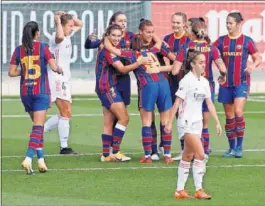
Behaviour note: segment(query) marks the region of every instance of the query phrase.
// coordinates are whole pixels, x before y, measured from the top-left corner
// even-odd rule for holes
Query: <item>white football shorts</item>
[[[177,124],[178,135],[179,139],[183,139],[185,134],[187,133],[192,134],[197,134],[201,137],[202,130],[203,126],[202,120],[197,121],[190,124],[192,125],[179,125]]]
[[[70,83],[62,78],[57,78],[54,76],[49,76],[49,80],[51,93],[51,101],[52,103],[56,101],[57,98],[68,101],[71,103],[72,103],[71,91],[71,87]]]

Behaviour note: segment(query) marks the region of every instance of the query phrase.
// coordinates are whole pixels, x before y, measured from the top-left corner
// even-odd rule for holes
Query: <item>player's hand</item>
[[[62,11],[58,11],[54,14],[60,16],[61,16],[65,14],[67,12]]]
[[[247,63],[247,68],[243,71],[246,72],[251,73],[255,68],[254,64],[250,62]]]
[[[170,48],[168,43],[164,41],[161,42],[164,43],[167,48]]]
[[[61,24],[61,17],[60,19],[61,16],[60,15],[56,15],[55,18],[55,24],[57,25]]]
[[[220,123],[217,123],[216,126],[216,132],[217,136],[221,136],[222,134],[222,129]]]
[[[218,77],[218,82],[221,86],[222,85],[226,82],[226,76],[222,76],[222,75]]]
[[[89,35],[89,39],[92,41],[96,41],[97,39],[97,37],[95,33],[93,32]]]
[[[164,129],[165,133],[171,133],[172,129],[172,124],[173,123],[169,122],[165,125]]]
[[[59,74],[62,74],[63,76],[63,71],[61,67],[59,66],[57,66],[55,70],[52,70],[55,72]]]
[[[138,60],[137,61],[139,65],[150,65],[154,62],[153,61],[151,58],[147,57],[144,57]]]

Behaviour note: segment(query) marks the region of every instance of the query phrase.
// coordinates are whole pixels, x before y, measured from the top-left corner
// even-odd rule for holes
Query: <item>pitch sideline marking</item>
[[[44,156],[49,157],[66,157],[83,156],[97,156],[102,154],[100,153],[78,153],[80,154],[73,155],[69,155],[53,154],[47,154]],[[265,152],[265,149],[245,149],[244,152]],[[26,156],[18,155],[11,155],[9,156],[2,156],[2,158],[22,158]],[[124,154],[132,155],[143,154],[143,152],[127,152]],[[227,150],[214,150],[213,153],[220,152],[224,152]],[[178,153],[173,151],[172,153]]]
[[[103,116],[103,114],[73,114],[72,117],[96,117]],[[30,116],[28,115],[2,115],[2,118],[27,118]],[[250,111],[248,112],[244,112],[244,114],[265,114],[265,111]],[[140,113],[129,113],[129,116],[140,116]],[[50,114],[46,116],[50,117],[56,114]],[[224,114],[224,112],[217,112],[217,114]],[[160,113],[154,113],[157,115]]]
[[[176,166],[171,166],[167,167],[159,166],[152,166],[148,167],[124,167],[106,168],[101,167],[87,168],[59,168],[49,169],[49,171],[57,172],[60,171],[103,171],[110,170],[108,171],[123,170],[135,170],[144,169],[142,170],[149,169],[175,169],[178,167]],[[265,167],[264,163],[263,165],[217,165],[207,166],[207,168],[247,168],[260,167]],[[6,169],[2,170],[3,173],[18,172],[25,172],[25,170],[19,169],[20,170],[12,169]]]

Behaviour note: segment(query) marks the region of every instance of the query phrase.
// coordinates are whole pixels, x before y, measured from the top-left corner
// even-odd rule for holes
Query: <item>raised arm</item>
[[[63,28],[61,22],[61,18],[60,20],[61,16],[65,13],[63,11],[59,11],[57,12],[56,13],[55,18],[56,30],[55,43],[58,44],[60,43],[64,40],[65,36],[63,30]]]
[[[94,49],[99,47],[100,45],[100,40],[99,39],[93,40],[92,41],[90,36],[92,35],[89,35],[86,40],[85,42],[85,46],[84,44],[85,49]]]
[[[77,17],[73,16],[74,25],[73,30],[76,32],[82,28],[83,26],[83,22],[79,19]]]
[[[121,55],[121,51],[113,46],[109,40],[108,37],[104,37],[104,45],[106,49],[117,56],[120,56]]]

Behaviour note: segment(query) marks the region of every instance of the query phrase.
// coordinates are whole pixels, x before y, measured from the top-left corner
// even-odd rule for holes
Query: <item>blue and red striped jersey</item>
[[[131,45],[131,41],[135,38],[135,34],[131,32],[125,32],[125,34],[121,39],[119,46],[119,48],[127,50],[129,50]],[[90,49],[99,48],[100,44],[104,42],[102,40],[98,40],[92,41],[88,38],[90,37],[88,36],[85,42],[85,45],[84,45],[86,49]]]
[[[171,52],[175,53],[176,56],[183,46],[185,50],[186,49],[191,40],[190,39],[187,35],[186,33],[181,34],[183,35],[177,36],[173,33],[172,33],[168,35],[167,35],[164,37],[164,41],[169,45]]]
[[[219,37],[215,43],[213,44],[220,50],[221,56],[227,68],[227,79],[226,83],[221,86],[227,87],[236,86],[240,85],[244,83],[250,85],[250,75],[248,72],[244,72],[244,69],[246,69],[248,60],[249,54],[251,55],[257,52],[259,52],[258,51],[253,40],[249,37],[242,34],[240,36],[236,38],[232,38],[227,35]]]
[[[47,64],[50,59],[53,58],[50,52],[47,44],[38,41],[34,41],[33,49],[27,53],[26,48],[22,45],[18,46],[14,51],[11,60],[10,64],[15,65],[19,65],[20,63],[21,68],[20,91],[20,96],[26,96],[44,94],[50,94],[50,89],[48,79],[47,68]]]
[[[134,70],[134,73],[136,77],[137,81],[137,85],[141,88],[142,88],[148,84],[154,82],[156,82],[162,80],[166,80],[166,78],[162,72],[156,73],[147,73],[146,71],[151,68],[149,67],[156,66],[160,66],[159,59],[158,61],[157,54],[158,54],[162,51],[156,48],[152,48],[148,50],[144,50],[140,52],[136,51],[123,51],[121,55],[129,61],[131,62],[129,63],[134,63],[138,60],[137,59],[145,57],[149,57],[153,59],[153,64],[151,65],[142,65],[138,67],[138,68]]]
[[[117,84],[117,74],[116,69],[111,65],[115,62],[120,60],[119,59],[118,57],[113,55],[105,48],[102,49],[102,50],[98,52],[95,71],[96,75],[96,91],[102,93],[106,93],[110,91],[110,88]]]
[[[119,44],[121,49],[126,50],[130,50],[132,40],[135,38],[135,34],[131,32],[125,32],[125,34],[121,39],[120,44]]]
[[[186,50],[188,46],[188,45],[191,41],[187,34],[185,33],[179,36],[177,36],[173,33],[169,34],[164,37],[164,41],[168,44],[171,51],[172,52],[177,56],[181,48],[185,48],[183,49]],[[179,73],[176,75],[172,75],[172,73],[169,73],[169,81],[170,85],[177,85],[180,80],[184,77],[184,69],[181,69]],[[170,61],[171,64],[174,64],[172,63],[174,62]]]
[[[165,43],[162,43],[160,51],[157,54],[156,52],[156,56],[161,66],[165,66],[166,64],[164,60],[164,57],[167,57],[170,52],[171,52],[170,50]],[[151,41],[150,44],[146,45],[144,45],[143,50],[149,51],[148,50],[152,49],[155,44],[155,42],[153,41]],[[169,79],[168,74],[168,72],[163,72],[163,76],[164,75],[166,79]]]
[[[206,41],[193,41],[188,44],[188,49],[194,49],[201,52],[205,55],[206,59],[206,64],[205,68],[204,77],[208,79],[209,83],[213,81],[213,77],[212,64],[213,60],[216,60],[221,58],[220,52],[219,51],[217,47],[213,45],[209,45]],[[180,62],[184,62],[185,59],[186,61],[187,49],[186,51],[182,48],[177,56],[176,60]]]

